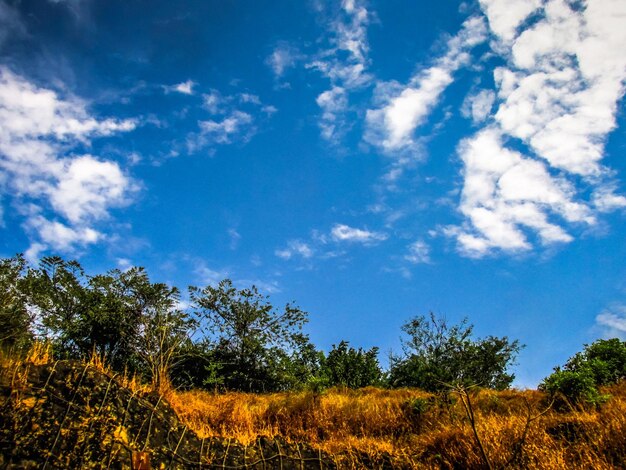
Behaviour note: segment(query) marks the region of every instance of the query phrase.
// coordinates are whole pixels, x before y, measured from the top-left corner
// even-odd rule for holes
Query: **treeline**
[[[84,359],[95,353],[114,370],[136,375],[158,387],[165,382],[177,387],[256,392],[268,392],[301,389],[321,389],[337,385],[354,388],[372,385],[383,387],[416,387],[435,392],[458,384],[500,389],[508,388],[515,377],[508,371],[521,348],[518,341],[502,337],[474,338],[472,325],[465,320],[453,326],[432,314],[409,319],[403,327],[403,353],[390,355],[388,371],[381,368],[376,347],[367,350],[353,347],[346,341],[338,342],[327,354],[318,349],[303,330],[309,315],[291,303],[279,309],[254,287],[239,289],[228,279],[215,286],[189,287],[188,305],[182,303],[180,289],[161,283],[152,282],[144,268],[137,267],[124,271],[115,269],[102,274],[88,275],[77,261],[68,261],[56,256],[43,258],[37,266],[30,266],[21,255],[0,260],[0,347],[5,350],[24,351],[35,340],[49,343],[57,359]],[[593,374],[582,367],[580,358],[557,372],[559,377],[545,383],[547,390],[558,390],[560,385],[576,379],[589,381]],[[613,379],[626,371],[626,349],[623,342],[616,340],[625,352]]]
[[[139,375],[157,385],[165,379],[178,387],[186,387],[263,392],[307,388],[321,388],[339,385],[355,388],[371,385],[392,387],[413,386],[435,391],[447,383],[465,381],[499,389],[509,386],[514,376],[507,371],[520,348],[517,341],[493,337],[476,340],[472,337],[472,326],[465,322],[451,326],[434,316],[413,318],[405,324],[404,354],[390,356],[390,370],[381,370],[376,347],[367,350],[353,347],[346,341],[339,342],[326,354],[318,349],[303,331],[309,315],[292,303],[278,309],[254,287],[238,289],[227,279],[215,286],[189,287],[190,306],[182,307],[180,289],[151,281],[145,269],[112,270],[104,274],[88,275],[78,262],[55,257],[44,257],[37,266],[29,266],[23,256],[0,260],[0,340],[4,348],[21,348],[35,339],[50,342],[57,358],[84,358],[96,353],[115,370]]]

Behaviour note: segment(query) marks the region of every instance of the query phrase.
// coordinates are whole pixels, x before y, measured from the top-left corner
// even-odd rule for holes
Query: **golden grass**
[[[418,390],[386,390],[367,388],[359,390],[332,389],[320,395],[310,392],[294,392],[259,395],[242,393],[216,394],[198,391],[168,393],[168,399],[184,423],[203,437],[230,437],[244,444],[252,443],[259,436],[280,436],[290,441],[305,441],[329,453],[348,467],[356,465],[351,457],[364,453],[374,458],[385,456],[398,468],[485,468],[486,464],[460,400],[448,403]],[[471,399],[476,417],[476,430],[490,464],[494,469],[509,464],[514,468],[544,469],[583,468],[604,469],[617,468],[626,463],[626,382],[606,390],[614,397],[599,410],[561,413],[548,409],[544,395],[536,391],[481,391],[472,394]]]
[[[386,390],[370,387],[358,390],[335,388],[322,393],[306,392],[291,392],[268,394],[231,393],[219,394],[202,391],[177,391],[167,384],[162,384],[159,390],[153,390],[134,376],[113,373],[102,357],[93,354],[88,361],[91,366],[116,379],[121,385],[139,393],[155,391],[170,403],[185,425],[202,437],[232,438],[244,444],[250,444],[261,436],[280,437],[292,442],[306,442],[330,454],[342,468],[363,468],[363,455],[374,461],[384,458],[397,468],[487,468],[466,412],[458,395],[447,401],[422,391],[411,389]],[[510,390],[500,392],[481,390],[470,394],[476,421],[476,432],[491,468],[560,469],[600,469],[626,468],[626,380],[619,384],[602,390],[613,397],[597,410],[572,409],[568,412],[546,411],[547,399],[541,392]],[[0,365],[11,374],[11,383],[18,389],[31,364],[44,364],[53,361],[48,345],[36,343],[26,356],[0,354]]]

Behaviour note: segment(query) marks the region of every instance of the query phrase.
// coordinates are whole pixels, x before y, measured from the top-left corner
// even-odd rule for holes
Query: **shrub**
[[[564,400],[571,405],[588,405],[597,406],[607,401],[610,396],[601,394],[598,387],[616,383],[626,377],[626,342],[615,338],[607,340],[598,340],[590,345],[585,345],[583,351],[577,353],[567,361],[564,367],[556,367],[553,373],[540,384],[539,388],[547,392],[560,403]]]

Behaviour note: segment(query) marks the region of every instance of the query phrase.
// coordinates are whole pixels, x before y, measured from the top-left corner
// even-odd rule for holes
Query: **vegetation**
[[[626,450],[623,437],[626,433],[626,382],[602,390],[613,395],[613,399],[597,411],[572,410],[560,412],[551,408],[542,392],[530,391],[470,389],[468,395],[472,405],[476,431],[489,463],[486,464],[460,396],[454,392],[450,400],[416,389],[403,388],[392,390],[369,387],[359,389],[333,388],[321,395],[308,391],[265,394],[234,393],[216,394],[199,391],[175,392],[169,399],[182,421],[202,437],[226,436],[243,443],[252,443],[260,436],[279,436],[293,442],[307,442],[342,461],[340,468],[367,468],[359,464],[359,458],[367,454],[372,461],[390,461],[389,468],[459,468],[470,469],[501,468],[545,469],[582,468],[605,469],[620,468],[626,460]]]
[[[390,382],[392,386],[400,386],[417,387],[430,392],[444,391],[457,385],[479,385],[483,387],[501,390],[509,387],[515,377],[506,371],[521,348],[518,341],[510,341],[505,337],[501,338],[490,336],[484,339],[472,340],[473,327],[466,319],[457,325],[449,326],[445,318],[437,318],[432,312],[429,317],[419,316],[412,319],[405,324],[402,329],[410,338],[404,341],[405,356],[393,358],[390,373]]]
[[[365,352],[362,348],[355,349],[349,346],[348,341],[341,341],[338,345],[334,345],[328,355],[323,362],[322,373],[327,386],[342,386],[355,389],[373,385],[384,385],[384,376],[379,364],[377,357],[379,349],[375,347]]]
[[[256,446],[266,438],[276,440],[267,449],[279,449],[287,443],[307,442],[341,468],[388,467],[409,468],[613,468],[626,461],[623,439],[626,429],[626,342],[617,339],[599,340],[586,346],[542,382],[538,391],[507,391],[514,376],[508,371],[522,345],[505,337],[473,338],[473,326],[466,320],[454,325],[434,315],[413,317],[404,325],[403,354],[391,357],[389,371],[383,371],[378,360],[378,348],[355,348],[343,340],[326,353],[318,350],[303,331],[309,315],[291,303],[278,309],[254,287],[240,289],[227,279],[215,286],[189,287],[190,307],[182,308],[178,288],[151,281],[143,267],[88,276],[78,262],[48,256],[36,267],[29,266],[22,256],[0,260],[0,384],[6,396],[1,401],[16,423],[33,417],[32,405],[47,407],[48,398],[39,398],[50,382],[38,384],[58,370],[72,371],[73,380],[55,382],[53,394],[57,408],[67,401],[66,392],[88,403],[106,403],[112,382],[117,383],[116,396],[143,396],[152,403],[168,402],[182,422],[181,441],[187,428],[201,439],[228,439],[217,443],[228,455],[231,438],[239,442],[237,452],[248,455],[245,445]],[[91,385],[67,390],[77,374],[82,378],[88,368],[98,369],[104,378],[90,372],[87,376],[102,396],[90,397]],[[90,425],[87,404],[80,417],[88,433],[109,425],[97,413],[98,425]],[[51,363],[51,358],[71,360],[40,373],[30,369]],[[124,424],[126,412],[120,408],[118,417]],[[141,433],[145,416],[136,422]],[[194,452],[203,452],[204,440]]]
[[[93,353],[101,357],[116,371],[137,374],[157,387],[169,382],[177,387],[227,391],[266,392],[309,389],[318,390],[334,386],[358,388],[374,385],[384,387],[418,387],[428,391],[440,391],[456,384],[477,384],[485,388],[504,389],[510,384],[514,376],[507,371],[520,348],[517,341],[494,337],[478,340],[471,339],[472,327],[466,320],[449,328],[444,319],[416,317],[403,326],[409,338],[405,343],[405,356],[393,358],[389,373],[383,372],[378,361],[378,348],[352,348],[347,341],[341,341],[326,354],[318,350],[303,331],[309,315],[292,303],[279,310],[253,286],[239,290],[228,278],[215,286],[189,287],[190,308],[181,309],[179,288],[152,282],[144,268],[114,269],[104,274],[88,275],[77,261],[68,261],[56,256],[43,258],[37,267],[29,267],[21,255],[0,261],[1,329],[0,345],[4,347],[25,347],[35,338],[51,342],[56,357],[68,359],[86,358]]]
[[[557,366],[554,372],[541,383],[539,388],[549,393],[558,401],[558,405],[571,407],[588,405],[597,406],[605,402],[610,397],[600,392],[600,387],[616,383],[626,378],[626,342],[615,338],[607,340],[598,340],[590,345],[585,345],[583,351],[577,353],[567,361],[563,368]]]

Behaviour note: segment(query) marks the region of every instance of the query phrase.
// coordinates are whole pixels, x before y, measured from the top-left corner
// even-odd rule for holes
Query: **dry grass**
[[[157,392],[169,401],[183,422],[200,436],[233,438],[245,445],[251,443],[261,436],[280,437],[292,442],[307,442],[333,456],[342,468],[363,468],[363,455],[374,461],[384,459],[397,468],[488,468],[459,395],[451,395],[452,400],[445,400],[422,391],[409,389],[385,390],[370,387],[358,390],[332,389],[323,393],[295,392],[268,394],[227,393],[219,394],[201,391],[180,392],[164,383]],[[598,410],[572,410],[566,413],[548,409],[545,395],[537,391],[479,391],[471,393],[471,402],[476,419],[475,428],[491,468],[558,469],[599,469],[626,468],[626,382],[602,390],[613,397]],[[18,389],[30,364],[42,364],[53,361],[47,345],[36,344],[25,358],[0,354],[0,365],[11,374],[11,381]],[[101,357],[94,354],[89,361],[91,366],[115,378],[122,385],[138,393],[150,392],[150,386],[126,374],[115,374]]]
[[[333,455],[348,466],[356,466],[354,457],[364,452],[375,459],[386,456],[397,468],[486,468],[487,464],[481,454],[466,413],[458,397],[450,403],[417,390],[385,390],[367,388],[360,391],[333,389],[325,393],[297,392],[261,395],[238,393],[216,394],[197,391],[169,393],[167,397],[183,421],[202,437],[220,436],[233,438],[245,444],[252,442],[259,436],[281,436],[290,441],[305,441]],[[470,395],[476,418],[476,430],[492,469],[505,467],[537,469],[590,468],[597,469],[626,468],[626,382],[606,390],[614,397],[599,410],[583,410],[561,413],[548,409],[544,395],[536,391],[481,391]]]

